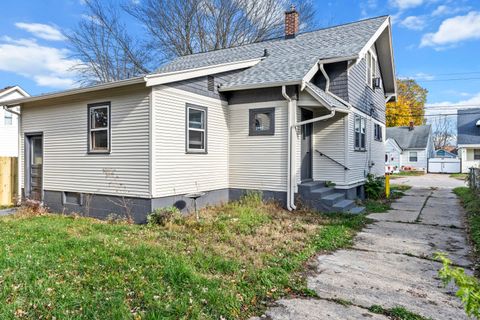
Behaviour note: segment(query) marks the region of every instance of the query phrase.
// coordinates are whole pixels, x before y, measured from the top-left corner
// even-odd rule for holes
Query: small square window
[[[415,152],[411,151],[410,153],[409,151],[409,162],[417,162],[418,160],[417,152]]]
[[[264,108],[260,109],[249,109],[249,136],[264,135],[274,135],[275,128],[274,127],[275,112],[275,108]]]

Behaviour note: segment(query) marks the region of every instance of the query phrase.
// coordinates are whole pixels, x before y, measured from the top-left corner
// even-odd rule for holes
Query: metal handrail
[[[344,170],[350,170],[350,169],[341,163],[334,159],[322,152],[318,150],[314,150],[320,154],[320,156],[323,156],[327,158],[336,163],[344,168]]]

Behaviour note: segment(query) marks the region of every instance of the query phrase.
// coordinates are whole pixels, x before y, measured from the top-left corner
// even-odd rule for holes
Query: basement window
[[[207,108],[188,104],[186,106],[186,153],[207,153]]]
[[[274,135],[275,129],[275,108],[263,108],[259,109],[249,109],[249,136],[268,135]]]
[[[365,151],[366,149],[366,118],[364,118],[358,115],[355,115],[354,122],[354,138],[355,136],[354,147],[355,151]]]
[[[73,192],[63,192],[62,197],[62,201],[63,205],[67,204],[74,205],[82,205],[83,203],[83,197],[81,193]]]
[[[88,149],[89,153],[110,153],[110,102],[103,102],[105,103],[92,104],[88,105]]]

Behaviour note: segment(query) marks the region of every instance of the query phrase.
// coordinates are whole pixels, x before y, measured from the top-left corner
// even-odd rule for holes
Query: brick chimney
[[[292,3],[290,10],[285,12],[285,38],[288,39],[295,38],[295,35],[298,33],[299,29],[299,15],[293,4]]]
[[[410,121],[409,126],[409,131],[415,130],[414,129],[414,122],[412,121]]]

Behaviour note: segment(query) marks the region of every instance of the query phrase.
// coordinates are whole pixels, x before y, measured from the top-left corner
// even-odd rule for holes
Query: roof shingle
[[[390,127],[386,129],[386,135],[387,139],[392,137],[398,144],[402,149],[422,149],[427,147],[431,129],[431,125],[423,125],[421,126],[415,126],[413,130],[409,130],[409,126],[394,127]]]

